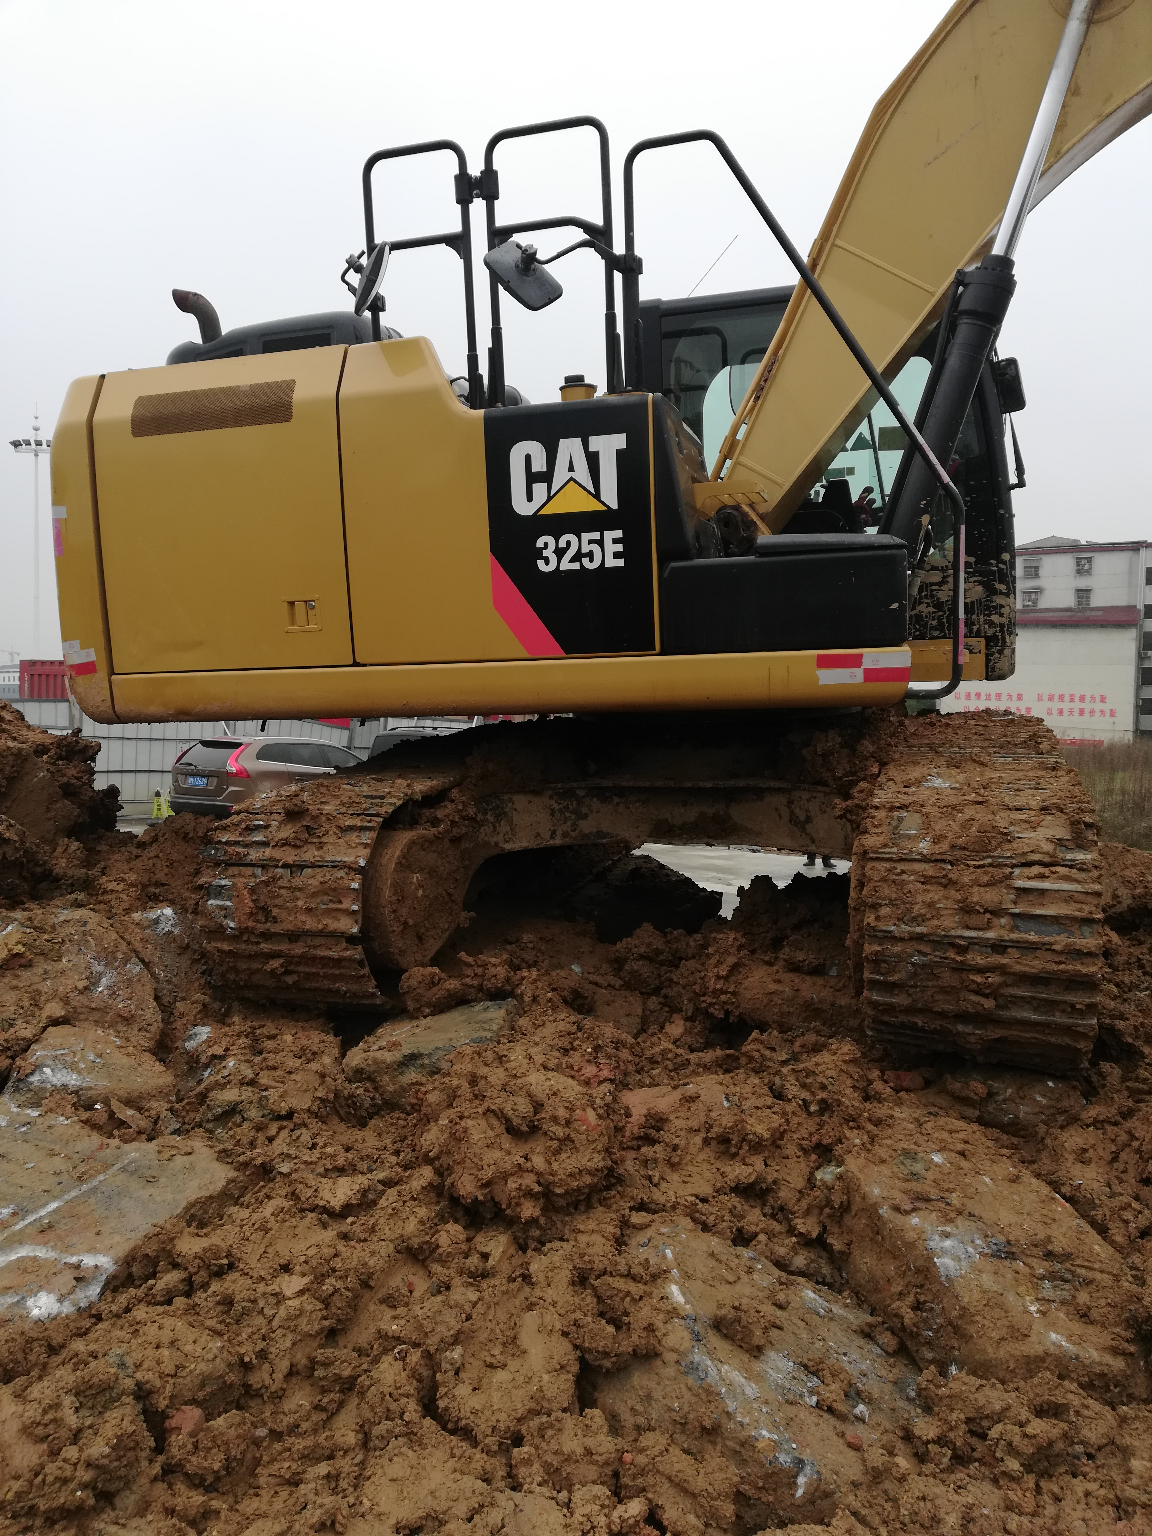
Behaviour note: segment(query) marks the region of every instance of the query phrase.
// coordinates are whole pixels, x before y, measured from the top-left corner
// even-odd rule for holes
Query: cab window
[[[866,529],[877,526],[890,496],[907,440],[888,407],[879,401],[850,436],[846,447],[831,461],[811,495],[819,502],[835,480],[847,480],[851,499]],[[965,417],[948,470],[966,505],[974,536],[989,512],[995,508],[982,416],[975,397]],[[919,354],[908,361],[892,383],[892,391],[908,418],[913,420],[930,373],[930,361]],[[953,518],[948,500],[939,496],[932,512],[932,532],[937,551],[946,552],[950,547]]]
[[[865,524],[877,522],[891,491],[907,439],[888,407],[878,400],[872,410],[849,436],[848,443],[826,468],[822,481],[813,490],[814,499],[821,499],[829,482],[841,479],[848,481],[851,501],[863,512]],[[907,416],[913,420],[930,372],[930,363],[927,357],[916,355],[906,363],[891,384],[892,392]]]
[[[657,371],[655,355],[645,365],[645,387],[659,390],[669,399],[691,431],[703,442],[707,428],[705,402],[719,377],[725,382],[717,388],[726,400],[732,392],[739,403],[784,315],[791,289],[749,291],[737,295],[668,301],[649,301],[641,306],[646,332],[659,337],[658,381],[653,375]]]

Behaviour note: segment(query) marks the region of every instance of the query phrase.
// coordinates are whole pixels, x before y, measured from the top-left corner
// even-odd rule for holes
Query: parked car
[[[333,744],[308,738],[278,737],[240,738],[222,737],[201,739],[182,751],[173,763],[169,803],[173,813],[189,812],[220,817],[228,815],[236,806],[269,789],[330,774],[358,765],[361,760],[355,753]]]

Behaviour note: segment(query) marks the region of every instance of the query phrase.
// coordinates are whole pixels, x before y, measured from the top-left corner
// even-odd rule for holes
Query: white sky
[[[457,138],[477,171],[492,131],[535,119],[590,112],[608,124],[617,176],[628,146],[643,136],[705,126],[721,131],[801,250],[810,244],[871,106],[946,9],[934,0],[807,0],[803,7],[735,0],[724,7],[631,5],[584,0],[577,6],[315,4],[264,0],[0,0],[0,204],[5,212],[0,271],[4,365],[0,373],[0,646],[31,654],[31,459],[13,454],[6,440],[29,433],[34,402],[49,432],[70,378],[162,362],[171,346],[198,333],[170,302],[172,286],[196,288],[215,302],[224,327],[348,305],[338,278],[344,255],[363,245],[359,169],[372,149],[435,137]],[[1152,122],[1145,121],[1065,183],[1032,215],[1017,254],[1018,291],[1000,347],[1020,357],[1029,404],[1018,424],[1030,485],[1015,498],[1020,541],[1052,533],[1092,539],[1152,537],[1152,500],[1138,444],[1146,439],[1146,356],[1152,336],[1150,288]],[[739,238],[698,292],[789,282],[792,273],[716,158],[700,147],[651,158],[637,175],[638,247],[645,260],[642,296],[684,295],[735,233]],[[553,399],[564,373],[579,372],[603,385],[601,267],[589,253],[564,261],[565,301],[534,317],[504,302],[507,376],[534,400]],[[598,210],[592,133],[501,149],[502,215]],[[396,255],[387,277],[388,320],[405,334],[428,334],[451,373],[465,366],[459,261],[448,251]],[[442,156],[383,172],[377,190],[378,233],[400,235],[452,228],[451,162]],[[47,506],[47,464],[42,464],[42,655],[59,655]],[[480,260],[483,205],[473,205],[482,363],[485,368],[486,285]],[[164,560],[163,514],[158,510],[154,558]],[[616,179],[617,246],[622,246],[622,208]]]

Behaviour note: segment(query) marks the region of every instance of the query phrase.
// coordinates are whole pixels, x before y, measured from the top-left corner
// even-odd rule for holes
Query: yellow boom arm
[[[996,234],[1061,35],[1070,0],[959,0],[875,106],[809,256],[810,266],[882,375],[891,378],[935,323],[956,270],[980,259]],[[735,496],[749,502],[772,531],[779,531],[866,412],[872,393],[861,371],[804,284],[800,284],[721,449],[710,481],[695,488],[700,510],[709,511]],[[1033,205],[1110,141],[1152,111],[1152,0],[1099,0],[1057,124]]]

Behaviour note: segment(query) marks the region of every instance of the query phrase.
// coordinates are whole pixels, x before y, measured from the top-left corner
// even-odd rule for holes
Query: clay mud
[[[333,1011],[239,1001],[211,985],[196,917],[203,824],[180,816],[138,837],[112,832],[79,744],[53,746],[3,709],[0,758],[52,814],[0,826],[12,855],[0,918],[0,1536],[37,1531],[99,1536],[512,1533],[516,1536],[749,1536],[762,1531],[1125,1534],[1152,1529],[1152,856],[1104,847],[1103,1003],[1091,1058],[1073,1074],[998,1066],[870,1038],[848,951],[850,877],[754,879],[729,920],[696,890],[631,864],[603,877],[589,907],[568,914],[503,881],[431,963],[398,976],[382,1010]]]

